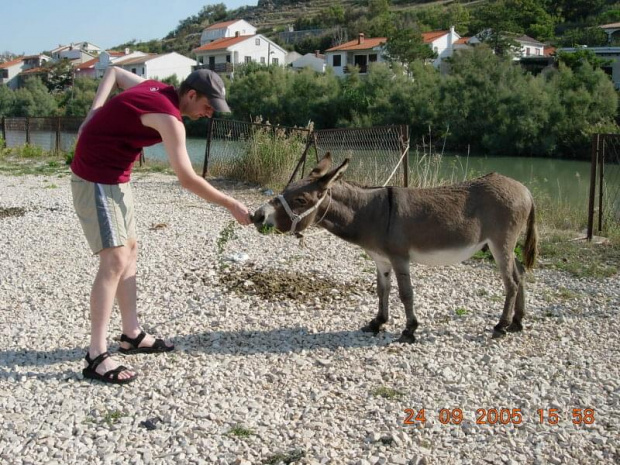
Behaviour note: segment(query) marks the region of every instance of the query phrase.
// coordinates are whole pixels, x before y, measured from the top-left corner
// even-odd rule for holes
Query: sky
[[[59,44],[67,45],[73,42],[89,42],[102,48],[107,49],[132,40],[145,41],[162,38],[175,29],[181,21],[200,12],[205,5],[224,3],[229,11],[244,6],[255,6],[258,0],[78,0],[0,0],[0,53],[8,51],[17,54],[31,55],[56,48]]]

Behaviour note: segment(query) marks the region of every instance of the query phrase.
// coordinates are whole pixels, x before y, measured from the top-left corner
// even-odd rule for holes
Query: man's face
[[[196,120],[203,117],[212,117],[214,110],[210,105],[208,99],[203,96],[199,96],[195,90],[190,90],[183,96],[181,110],[183,115],[188,117],[193,120]]]

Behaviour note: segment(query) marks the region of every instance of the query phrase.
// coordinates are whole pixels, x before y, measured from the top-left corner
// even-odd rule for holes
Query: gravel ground
[[[498,341],[489,338],[502,307],[502,285],[493,264],[475,261],[444,268],[413,267],[416,309],[420,324],[416,345],[393,344],[406,322],[394,285],[391,296],[392,316],[385,332],[373,337],[358,330],[375,315],[374,265],[360,250],[326,233],[309,238],[304,249],[291,237],[260,235],[251,227],[234,226],[228,213],[182,190],[173,176],[143,173],[133,178],[140,240],[138,303],[145,329],[173,339],[178,349],[173,354],[130,356],[122,361],[140,372],[139,380],[127,386],[108,386],[82,379],[82,360],[88,341],[88,298],[97,263],[89,251],[72,208],[68,177],[0,177],[0,463],[194,463],[227,464],[300,463],[306,464],[609,463],[619,462],[620,379],[619,334],[620,278],[576,279],[560,272],[536,269],[528,281],[526,331]],[[213,181],[219,187],[255,208],[267,199],[259,190]],[[110,346],[117,350],[120,322],[117,310],[111,322]]]

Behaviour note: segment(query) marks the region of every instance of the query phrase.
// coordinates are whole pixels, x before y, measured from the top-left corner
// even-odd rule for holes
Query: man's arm
[[[145,81],[145,79],[121,68],[113,66],[109,66],[106,70],[97,90],[90,109],[78,132],[78,137],[82,130],[95,113],[105,104],[113,90],[118,89],[124,90],[132,87]]]
[[[170,114],[149,113],[141,116],[141,120],[143,124],[156,130],[160,133],[171,165],[183,187],[202,198],[208,201],[227,208],[240,224],[246,225],[251,223],[248,209],[240,202],[216,189],[204,179],[196,174],[192,166],[186,147],[185,129],[182,123]]]

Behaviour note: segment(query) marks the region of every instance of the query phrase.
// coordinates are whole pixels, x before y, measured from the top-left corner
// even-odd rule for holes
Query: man
[[[90,111],[80,129],[72,169],[72,191],[75,209],[92,251],[99,256],[99,267],[90,295],[91,338],[83,373],[85,377],[115,384],[123,384],[136,380],[137,374],[114,360],[107,350],[106,336],[114,299],[118,302],[122,320],[121,353],[151,353],[172,351],[174,346],[143,332],[138,321],[136,295],[136,272],[137,246],[132,194],[129,182],[132,166],[144,147],[163,142],[170,164],[182,186],[205,200],[227,208],[236,220],[244,226],[251,223],[248,209],[240,202],[219,191],[194,172],[185,145],[186,137],[182,116],[191,118],[212,117],[214,111],[230,112],[225,99],[225,87],[220,77],[211,71],[202,69],[192,72],[177,90],[159,81],[147,80],[118,67],[109,67],[99,85]],[[108,101],[109,96],[116,87],[123,91]]]

